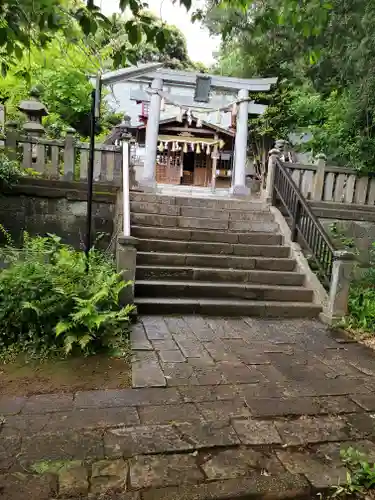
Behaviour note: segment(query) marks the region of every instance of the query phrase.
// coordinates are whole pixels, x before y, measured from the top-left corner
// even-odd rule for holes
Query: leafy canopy
[[[22,58],[25,51],[29,51],[32,44],[43,48],[53,39],[57,32],[63,32],[65,37],[73,40],[80,33],[87,37],[94,35],[100,30],[111,34],[112,20],[103,15],[98,7],[94,4],[94,0],[89,0],[85,3],[79,0],[9,0],[0,2],[0,67],[3,75]],[[140,43],[142,37],[146,36],[148,42],[153,42],[158,49],[162,49],[166,42],[166,35],[164,25],[157,26],[149,21],[149,17],[145,12],[148,4],[142,0],[119,0],[119,7],[122,12],[130,12],[131,16],[125,23],[125,31],[127,35],[127,40],[120,44],[112,54],[113,61],[115,66],[124,65],[128,62],[135,62],[135,55],[133,51],[126,52],[127,42],[134,46]],[[191,5],[191,0],[179,0],[188,10]]]
[[[120,294],[128,284],[115,271],[114,265],[110,257],[92,248],[87,261],[84,251],[76,250],[61,242],[61,238],[55,235],[31,237],[24,231],[22,247],[17,249],[6,232],[0,227],[9,244],[1,249],[1,257],[5,265],[0,271],[0,350],[15,348],[30,355],[37,355],[53,353],[70,354],[78,353],[91,354],[109,349],[116,349],[128,336],[129,316],[134,307],[128,306],[122,308]]]
[[[139,43],[133,46],[130,42],[127,30],[128,17],[117,15],[112,16],[110,29],[99,28],[96,33],[85,36],[79,29],[74,32],[74,43],[72,43],[72,34],[68,37],[61,31],[55,33],[51,41],[43,48],[34,43],[18,62],[16,66],[11,66],[4,78],[0,79],[0,99],[6,100],[8,119],[22,120],[23,116],[16,110],[20,101],[29,97],[29,87],[37,87],[40,91],[40,97],[51,114],[43,120],[48,136],[59,137],[67,127],[73,127],[83,137],[87,137],[89,133],[90,94],[92,87],[87,75],[93,75],[100,69],[111,68],[115,57],[122,46],[126,46],[125,52],[135,57],[137,62],[162,61],[169,67],[184,69],[190,68],[194,65],[188,57],[185,37],[176,27],[162,23],[160,19],[145,11],[143,16],[148,17],[150,25],[158,29],[163,25],[166,40],[163,49],[158,49],[154,43],[149,42],[144,34]],[[121,116],[113,114],[103,99],[101,119],[96,132],[102,136],[107,135],[109,130],[121,120]],[[103,89],[107,94],[111,89]]]
[[[199,14],[211,31],[224,36],[216,69],[222,73],[237,76],[279,76],[279,85],[271,100],[265,98],[271,105],[267,113],[253,123],[253,134],[263,137],[286,138],[290,132],[311,132],[312,140],[306,146],[316,153],[325,152],[333,162],[352,166],[362,171],[373,171],[375,152],[375,36],[373,28],[375,20],[375,3],[358,0],[207,0],[204,8]]]

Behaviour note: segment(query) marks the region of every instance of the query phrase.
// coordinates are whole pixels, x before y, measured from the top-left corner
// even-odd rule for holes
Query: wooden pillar
[[[211,187],[212,191],[215,191],[216,187],[216,171],[217,167],[218,151],[218,146],[217,142],[214,146],[212,157],[212,168]],[[214,137],[215,141],[218,141],[219,137],[216,133]]]

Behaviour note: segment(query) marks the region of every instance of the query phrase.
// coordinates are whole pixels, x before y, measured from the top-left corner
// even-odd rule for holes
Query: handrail
[[[280,200],[289,217],[288,223],[291,229],[291,235],[292,241],[302,240],[302,242],[311,253],[311,255],[319,269],[318,277],[324,286],[329,287],[331,282],[333,264],[335,249],[329,237],[325,231],[287,170],[280,160],[276,158],[275,164],[274,179],[272,191],[272,204],[275,205],[278,198]]]
[[[123,237],[130,237],[130,197],[129,164],[129,143],[125,140],[123,140],[122,145],[122,172],[123,180],[122,184],[123,194]]]

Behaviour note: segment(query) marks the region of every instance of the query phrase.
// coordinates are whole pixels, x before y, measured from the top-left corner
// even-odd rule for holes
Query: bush
[[[9,159],[7,155],[3,152],[0,152],[0,187],[3,187],[5,185],[10,185],[18,180],[18,179],[22,174],[22,172],[18,162]]]
[[[349,314],[344,323],[352,329],[360,330],[364,332],[375,332],[375,268],[369,268],[361,279],[352,283],[349,296],[349,302],[348,304]]]
[[[22,249],[17,249],[8,241],[8,245],[3,251],[3,259],[6,267],[0,272],[0,349],[15,345],[25,352],[40,354],[46,352],[63,351],[67,354],[76,353],[92,354],[119,344],[127,334],[127,327],[132,306],[121,308],[119,301],[119,294],[128,283],[123,282],[120,275],[116,274],[111,259],[93,248],[87,260],[83,252],[61,243],[61,239],[53,234],[46,237],[31,237],[25,232]]]

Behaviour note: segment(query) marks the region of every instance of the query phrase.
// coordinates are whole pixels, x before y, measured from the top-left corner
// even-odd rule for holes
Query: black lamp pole
[[[94,166],[95,150],[95,142],[96,120],[100,115],[101,84],[101,75],[98,73],[96,80],[96,87],[92,90],[91,97],[91,108],[90,131],[89,163],[88,175],[87,198],[87,210],[86,229],[85,252],[87,258],[88,258],[92,242],[92,209],[93,187]]]
[[[86,257],[88,257],[91,246],[92,236],[92,209],[93,187],[94,162],[95,146],[95,139],[96,117],[95,108],[96,110],[96,90],[94,89],[91,95],[92,102],[91,106],[90,133],[89,165],[88,174],[87,199],[87,207],[86,230],[85,249]]]

